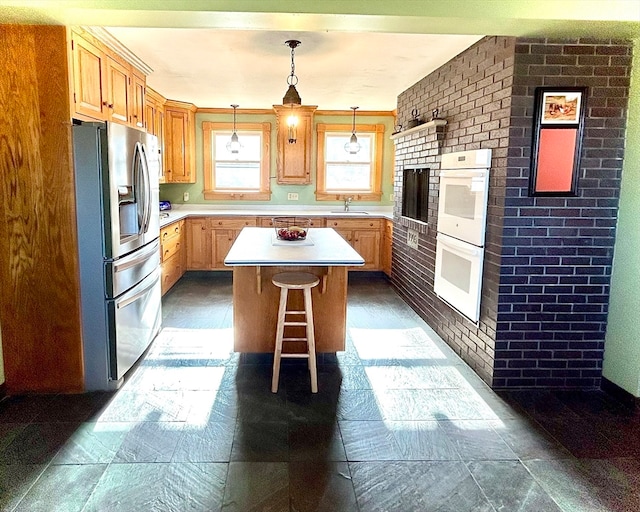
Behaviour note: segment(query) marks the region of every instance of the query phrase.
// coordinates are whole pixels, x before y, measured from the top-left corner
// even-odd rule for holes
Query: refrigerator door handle
[[[130,256],[122,258],[113,262],[113,269],[115,273],[120,272],[144,262],[159,252],[159,245],[157,241],[147,247],[139,250],[134,253],[133,257]]]
[[[143,178],[145,195],[144,200],[144,220],[143,233],[148,232],[151,213],[151,187],[146,149],[144,145],[140,143],[140,149],[142,173]]]
[[[146,294],[149,290],[153,288],[159,280],[159,276],[154,279],[146,286],[141,290],[134,294],[133,296],[125,298],[116,302],[116,308],[119,309],[123,308],[134,302]]]

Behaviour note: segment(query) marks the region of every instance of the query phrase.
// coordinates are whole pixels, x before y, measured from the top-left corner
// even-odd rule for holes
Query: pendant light
[[[301,106],[301,98],[295,87],[299,81],[295,73],[295,67],[294,56],[295,48],[302,44],[297,40],[288,40],[284,43],[291,49],[291,74],[287,77],[288,88],[283,98],[283,105],[290,107],[291,112],[287,119],[288,144],[294,144],[297,140],[297,132],[298,118],[294,112],[294,106]]]
[[[344,150],[351,154],[357,154],[362,146],[358,142],[356,134],[356,127],[355,123],[356,111],[359,107],[350,107],[353,111],[352,135],[351,136],[349,142],[345,143]]]
[[[234,154],[238,154],[242,146],[239,140],[238,136],[236,132],[236,110],[239,105],[235,104],[230,105],[233,109],[233,130],[232,135],[230,140],[226,146],[227,150]]]

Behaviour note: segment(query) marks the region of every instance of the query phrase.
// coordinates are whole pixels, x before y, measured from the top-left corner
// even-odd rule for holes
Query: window
[[[430,170],[427,168],[419,168],[417,169],[404,169],[403,174],[402,203],[402,216],[427,223],[428,218],[429,179]]]
[[[270,200],[270,184],[269,180],[270,170],[270,139],[271,127],[270,123],[237,123],[236,131],[242,146],[238,154],[232,154],[226,147],[231,137],[233,128],[232,123],[223,123],[203,122],[204,178],[205,186],[204,195],[205,199]]]
[[[360,151],[352,156],[343,148],[351,136],[352,125],[340,125],[318,124],[317,129],[318,148],[317,153],[317,181],[316,194],[317,200],[341,200],[350,195],[358,200],[374,200],[379,201],[381,197],[382,161],[384,124],[370,125],[357,125],[356,135],[361,146]]]

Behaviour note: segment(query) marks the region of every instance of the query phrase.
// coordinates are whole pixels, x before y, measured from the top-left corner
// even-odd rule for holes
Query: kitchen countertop
[[[367,207],[351,207],[349,212],[340,211],[340,206],[330,209],[323,206],[319,207],[315,206],[304,205],[297,207],[252,205],[242,208],[232,208],[221,206],[193,205],[176,205],[170,210],[161,211],[160,226],[162,228],[172,223],[188,217],[217,216],[262,216],[266,217],[285,216],[319,217],[336,218],[344,217],[355,218],[380,218],[393,219],[393,212],[392,207],[381,207],[377,206]]]
[[[225,265],[232,266],[355,266],[364,265],[364,260],[333,228],[311,228],[305,240],[299,241],[282,241],[277,239],[273,228],[249,227],[244,227],[225,258]]]

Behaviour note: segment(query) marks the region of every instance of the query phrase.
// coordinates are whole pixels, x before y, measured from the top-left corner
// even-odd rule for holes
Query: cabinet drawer
[[[326,219],[322,217],[310,217],[311,223],[310,222],[311,227],[325,227]],[[271,217],[261,217],[259,220],[259,225],[262,227],[273,227],[273,222]]]
[[[327,218],[327,227],[342,229],[380,229],[380,219],[373,219],[331,218]]]
[[[162,262],[162,277],[161,284],[162,294],[166,293],[180,278],[183,273],[183,268],[180,256],[181,255],[177,254]]]
[[[211,227],[216,229],[220,228],[225,229],[241,229],[247,226],[257,226],[257,217],[229,217],[227,218],[216,218],[210,219],[210,223]]]
[[[179,236],[183,232],[184,226],[184,221],[178,221],[180,222],[173,223],[161,229],[160,234],[160,242],[163,243],[173,237]]]
[[[167,240],[163,241],[161,245],[161,261],[165,261],[170,258],[176,254],[182,249],[183,236],[173,236]]]

